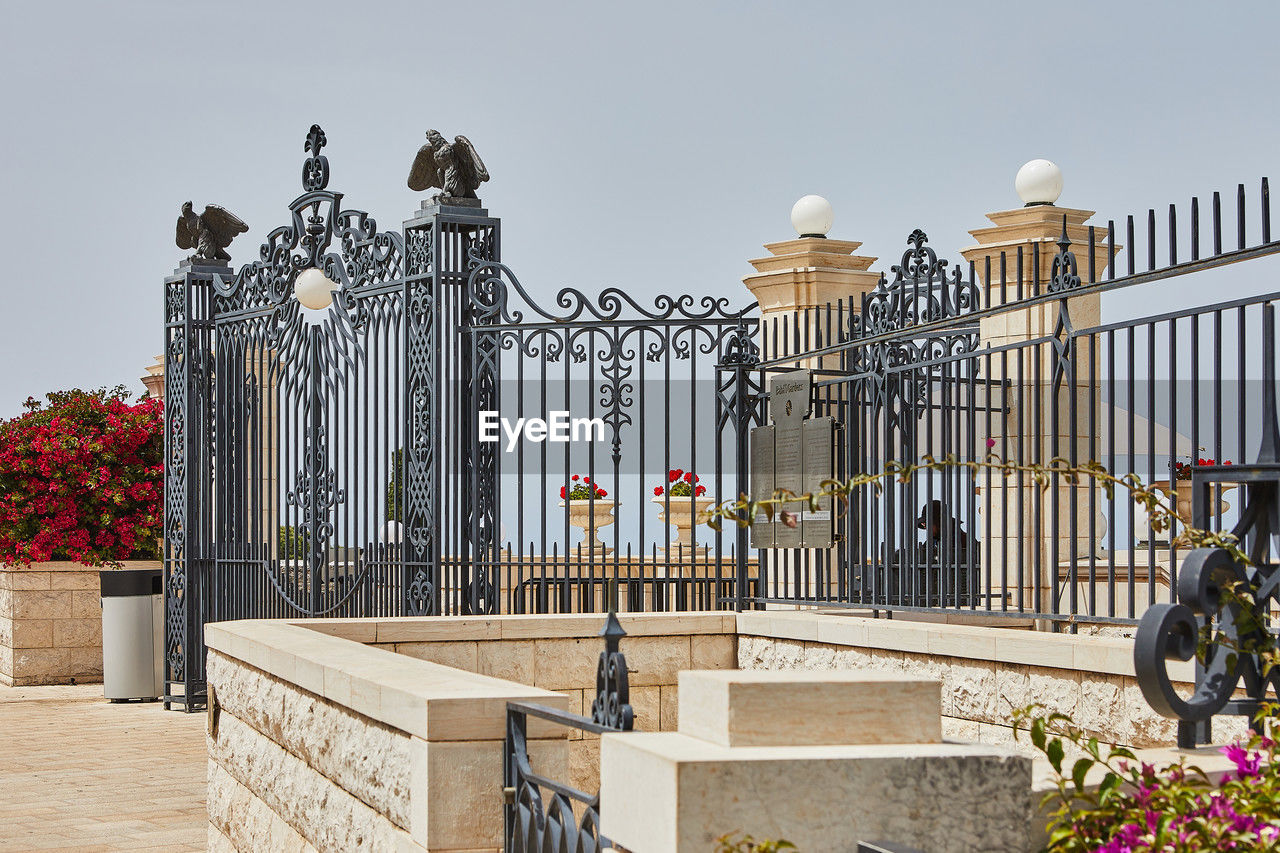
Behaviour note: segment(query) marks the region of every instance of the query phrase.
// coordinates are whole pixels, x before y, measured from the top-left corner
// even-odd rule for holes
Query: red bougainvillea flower
[[[124,387],[111,391],[68,391],[48,394],[47,404],[28,398],[25,415],[0,423],[0,562],[21,565],[54,559],[70,560],[93,566],[115,563],[124,559],[158,557],[156,543],[162,528],[163,461],[164,427],[160,401],[148,399],[129,405]]]

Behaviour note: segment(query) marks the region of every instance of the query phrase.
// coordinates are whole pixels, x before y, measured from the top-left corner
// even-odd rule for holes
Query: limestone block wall
[[[942,683],[943,734],[951,739],[1012,746],[1033,754],[1026,737],[1015,743],[1011,711],[1035,703],[1071,716],[1076,723],[1104,742],[1142,748],[1171,746],[1176,740],[1176,723],[1153,712],[1142,695],[1133,670],[1132,640],[1007,629],[868,618],[819,613],[766,611],[739,614],[738,662],[741,669],[851,669],[939,678]],[[1243,719],[1220,717],[1214,720],[1215,743],[1228,741],[1246,732]],[[1189,662],[1179,670],[1187,682],[1193,677]]]
[[[214,651],[208,657],[209,674],[220,708],[208,734],[210,846],[241,850],[269,848],[279,850],[356,849],[366,844],[378,849],[392,849],[398,833],[406,830],[409,775],[409,738],[405,734],[351,712]],[[297,825],[306,829],[310,839],[299,833]],[[307,813],[321,802],[326,808]]]
[[[24,567],[0,566],[0,684],[10,686],[102,682],[102,644],[99,570],[71,562],[46,562]],[[133,561],[125,564],[125,568],[158,568],[160,564],[154,561]]]
[[[417,659],[556,692],[568,696],[569,710],[590,717],[602,639],[598,636],[604,617],[600,614],[565,614],[548,616],[433,617],[386,620],[323,620],[304,623],[308,628],[362,642]],[[635,712],[635,728],[645,731],[674,731],[677,724],[678,671],[694,669],[732,669],[737,667],[736,614],[708,612],[619,614],[619,620],[627,634],[620,644],[630,671],[630,701]],[[574,731],[570,736],[570,782],[582,790],[595,791],[599,781],[599,736]]]
[[[462,672],[284,622],[263,620],[213,624],[207,627],[209,689],[209,849],[217,851],[498,850],[502,843],[502,749],[508,701],[527,701],[568,709],[567,697],[499,679]],[[531,724],[530,755],[551,773],[567,773],[568,745],[563,734]]]

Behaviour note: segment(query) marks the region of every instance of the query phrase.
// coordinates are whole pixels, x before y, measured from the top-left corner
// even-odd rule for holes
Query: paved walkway
[[[204,739],[205,715],[163,711],[162,704],[106,703],[100,684],[68,687],[0,688],[0,851],[63,850],[91,853],[95,851],[175,851],[206,849],[206,751]]]

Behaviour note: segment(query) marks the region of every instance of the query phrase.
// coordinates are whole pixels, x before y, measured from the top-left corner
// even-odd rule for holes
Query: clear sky
[[[504,258],[533,293],[549,295],[560,287],[748,296],[740,281],[763,243],[793,236],[787,216],[794,199],[811,191],[828,196],[837,212],[832,236],[859,241],[888,268],[912,228],[923,227],[942,256],[955,260],[988,211],[1014,207],[1013,174],[1027,158],[1048,157],[1063,167],[1067,185],[1060,204],[1098,210],[1102,221],[1247,182],[1274,171],[1280,140],[1280,111],[1276,111],[1280,3],[1199,3],[523,3],[3,2],[0,35],[4,128],[0,230],[4,253],[0,417],[18,413],[22,399],[54,389],[137,383],[143,367],[162,349],[161,281],[185,254],[173,245],[174,221],[182,201],[223,204],[250,224],[230,250],[237,264],[252,258],[269,229],[287,222],[286,204],[299,193],[303,138],[314,121],[327,130],[333,188],[392,228],[418,205],[404,178],[427,127],[472,138],[494,177],[481,191],[490,211],[504,219]]]

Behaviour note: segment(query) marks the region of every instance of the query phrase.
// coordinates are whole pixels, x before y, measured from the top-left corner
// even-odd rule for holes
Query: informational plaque
[[[834,421],[829,417],[809,419],[813,387],[811,371],[798,370],[771,378],[769,412],[773,425],[754,429],[751,433],[751,498],[764,501],[783,489],[799,496],[820,491],[822,482],[834,477]],[[779,522],[779,511],[775,510],[772,522],[763,512],[758,513],[752,528],[752,545],[759,548],[830,547],[834,541],[830,498],[823,498],[815,512],[807,504],[795,503],[784,508],[799,518],[795,527]]]
[[[772,497],[774,479],[774,456],[775,430],[774,426],[762,426],[751,429],[750,440],[751,466],[750,497],[754,500],[764,500]],[[775,531],[775,521],[761,510],[752,521],[750,542],[753,547],[760,548],[776,546]]]
[[[803,493],[815,494],[821,491],[823,482],[833,478],[835,423],[831,416],[804,420],[803,429]],[[817,510],[812,510],[807,506],[802,507],[801,532],[801,546],[806,547],[830,547],[834,542],[834,531],[832,515],[832,497],[820,498]]]

